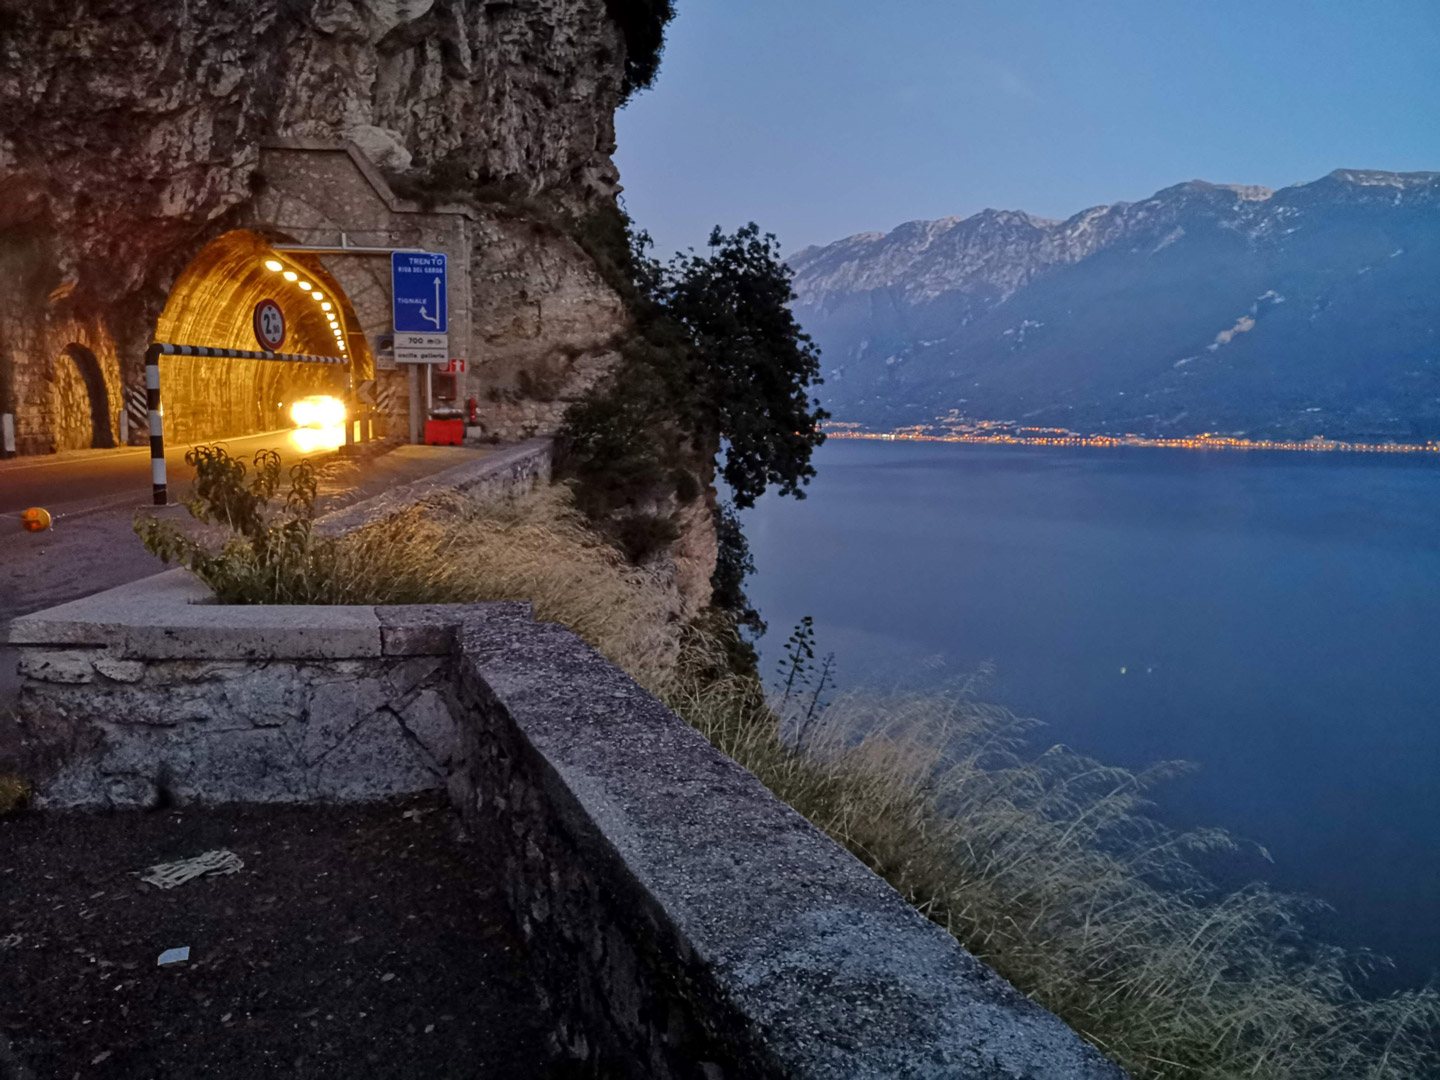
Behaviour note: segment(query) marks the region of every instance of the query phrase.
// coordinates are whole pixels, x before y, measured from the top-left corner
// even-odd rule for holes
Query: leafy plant
[[[798,696],[809,683],[810,675],[814,668],[814,640],[813,617],[806,614],[793,630],[784,647],[784,657],[780,665],[780,680],[778,688],[781,694],[779,707],[782,711],[789,706],[792,695]]]
[[[277,451],[257,451],[249,467],[219,446],[195,446],[184,458],[196,471],[195,483],[183,501],[193,518],[206,525],[223,526],[230,534],[216,551],[171,521],[139,516],[134,528],[147,549],[167,563],[174,561],[195,573],[226,603],[309,603],[335,579],[339,541],[317,534],[313,528],[318,484],[315,468],[307,458],[288,469],[290,486],[278,513],[269,506],[280,488],[283,464]]]
[[[0,816],[18,812],[26,808],[29,802],[31,792],[29,784],[18,776],[0,775]]]
[[[603,527],[638,510],[664,514],[710,483],[718,452],[737,507],[750,506],[769,486],[798,497],[814,473],[809,457],[824,438],[819,425],[826,415],[808,394],[820,382],[818,352],[790,314],[791,277],[773,236],[762,236],[753,222],[729,236],[714,230],[707,255],[677,255],[667,266],[649,256],[649,237],[631,231],[627,217],[618,212],[587,217],[576,236],[632,309],[635,329],[620,346],[621,361],[591,395],[566,411],[558,470],[575,484],[579,505]]]
[[[650,86],[658,74],[666,27],[676,14],[671,0],[606,0],[607,13],[622,31],[626,51],[623,90],[623,98],[628,100],[637,90]]]
[[[711,578],[712,606],[728,615],[739,629],[757,638],[764,634],[767,628],[759,613],[751,604],[745,592],[744,583],[755,567],[739,517],[732,503],[718,503],[713,511],[717,540],[716,566]]]

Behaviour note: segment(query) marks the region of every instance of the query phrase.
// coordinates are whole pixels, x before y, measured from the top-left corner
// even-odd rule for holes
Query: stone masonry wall
[[[566,629],[534,622],[527,604],[376,608],[226,608],[204,603],[180,571],[14,621],[10,637],[25,649],[22,708],[30,725],[45,724],[56,767],[38,788],[43,805],[142,806],[165,796],[179,801],[365,799],[445,785],[504,888],[551,1015],[556,1049],[594,1075],[654,1080],[855,1080],[896,1077],[990,1080],[1118,1080],[1122,1074],[1060,1022],[975,960],[883,882]]]
[[[41,800],[45,807],[147,808],[161,803],[364,801],[442,786],[453,756],[454,728],[439,689],[449,676],[444,658],[420,656],[308,661],[126,660],[97,649],[57,651],[27,650],[22,660],[22,722],[60,764],[43,786]]]

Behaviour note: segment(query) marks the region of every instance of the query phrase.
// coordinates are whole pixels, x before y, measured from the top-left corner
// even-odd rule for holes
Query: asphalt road
[[[150,460],[148,447],[111,450],[78,451],[41,458],[19,458],[0,463],[0,514],[7,515],[34,505],[60,515],[107,506],[132,503],[137,506],[151,502]],[[212,442],[226,448],[232,455],[248,459],[259,449],[278,450],[287,462],[306,456],[295,444],[290,429]],[[167,448],[166,461],[171,501],[184,492],[195,472],[183,462],[189,444]],[[328,451],[318,450],[308,454],[314,460],[328,456]]]

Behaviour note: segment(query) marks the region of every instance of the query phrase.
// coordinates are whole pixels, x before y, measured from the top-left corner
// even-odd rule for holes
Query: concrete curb
[[[550,439],[536,438],[514,446],[500,449],[481,458],[460,464],[322,517],[316,521],[316,528],[327,535],[337,535],[376,523],[441,491],[455,491],[481,497],[492,494],[514,494],[529,490],[550,476],[554,444]]]

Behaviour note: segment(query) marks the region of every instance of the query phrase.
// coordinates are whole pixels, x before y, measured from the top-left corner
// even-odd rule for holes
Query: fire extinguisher
[[[471,425],[477,422],[477,413],[478,403],[476,398],[472,396],[467,401],[467,407],[468,421]]]

